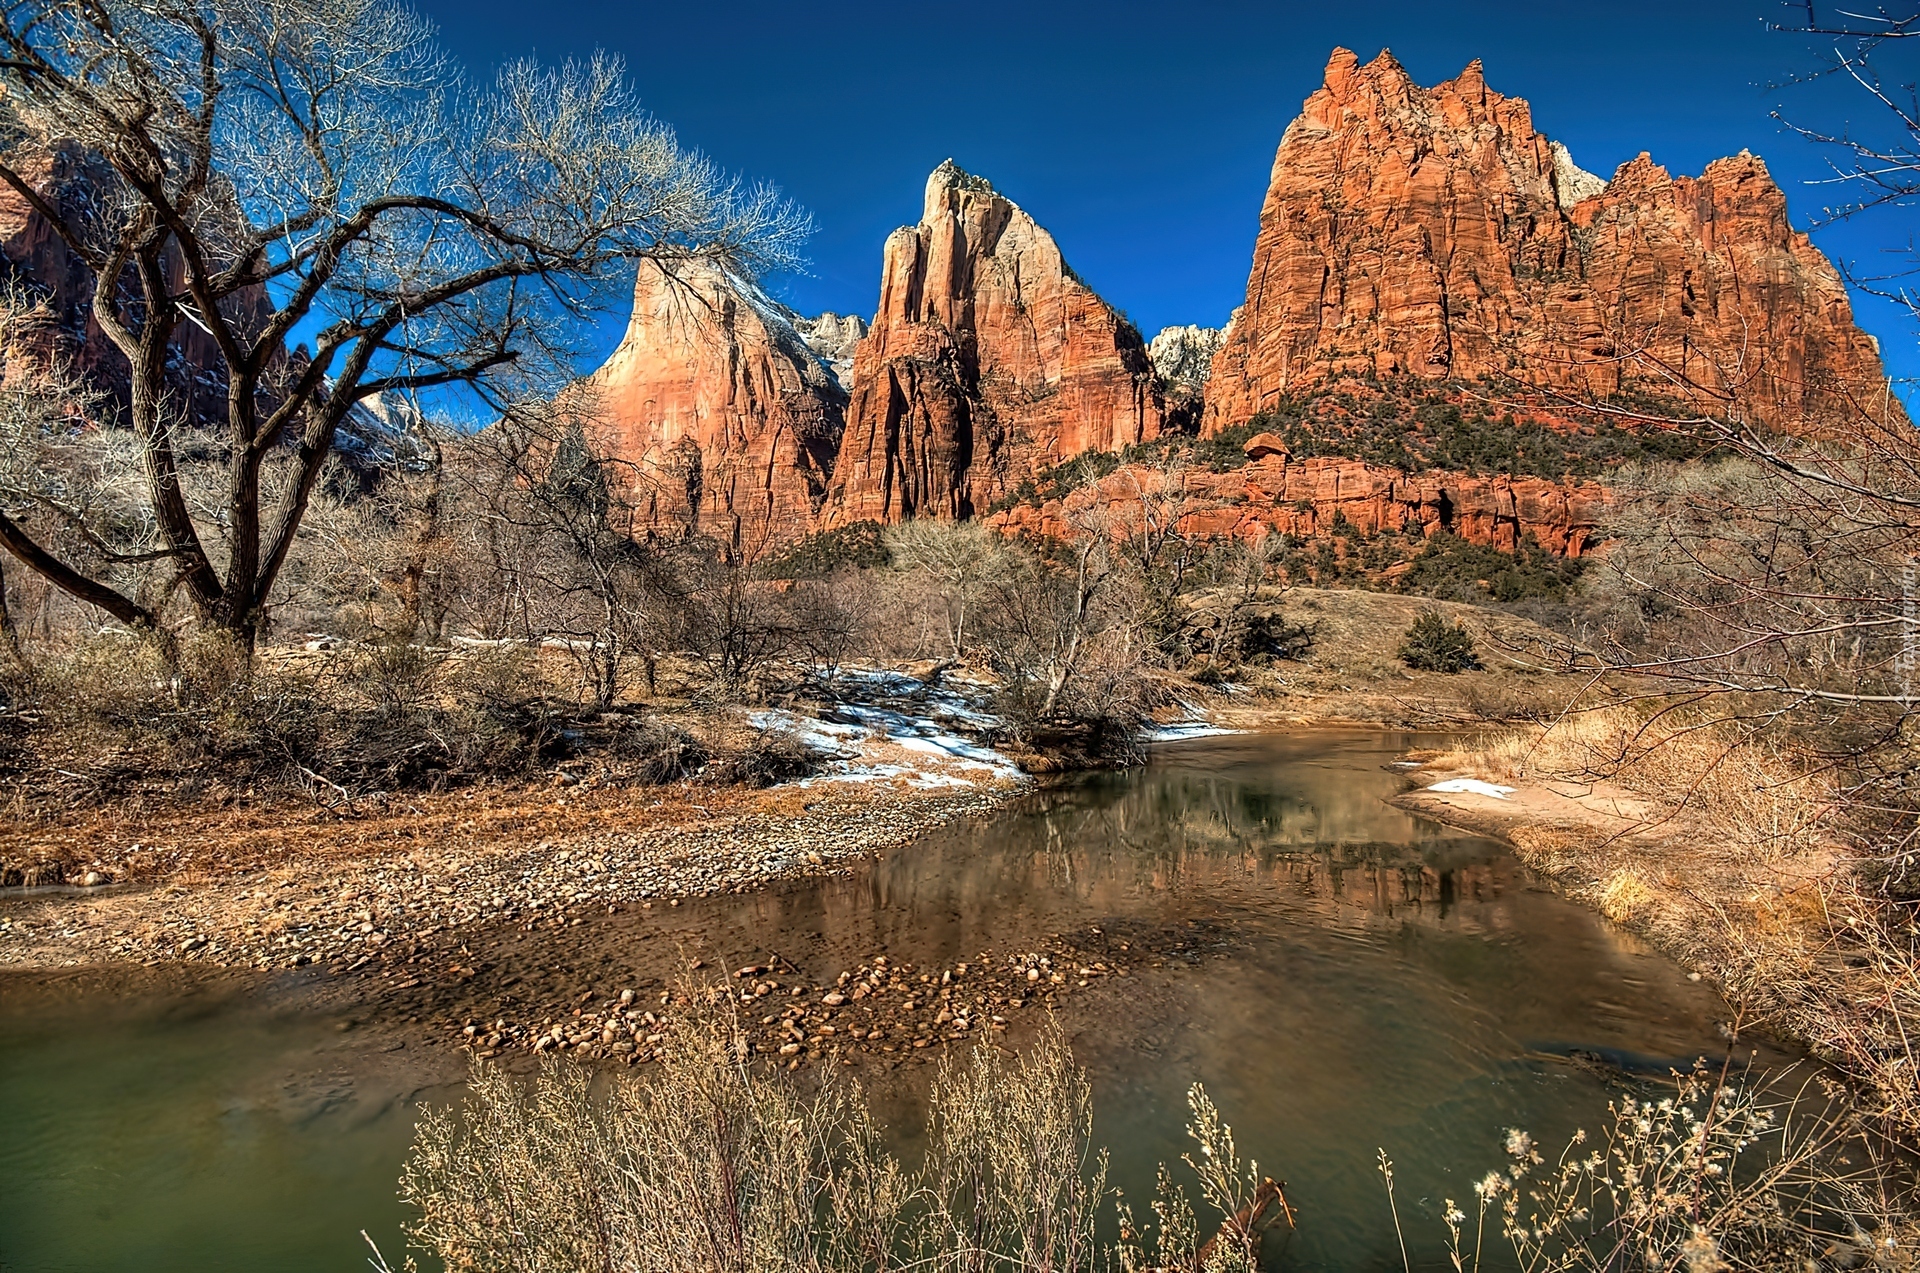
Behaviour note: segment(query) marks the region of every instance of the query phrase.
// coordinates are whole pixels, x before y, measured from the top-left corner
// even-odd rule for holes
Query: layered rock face
[[[796,330],[791,315],[753,287],[704,262],[640,263],[633,313],[621,345],[578,391],[596,441],[619,460],[642,523],[657,534],[709,534],[725,540],[758,542],[804,534],[824,497],[844,418],[845,394]]]
[[[1596,543],[1609,502],[1607,491],[1597,484],[1502,476],[1474,476],[1436,471],[1415,475],[1362,461],[1324,457],[1291,462],[1284,452],[1255,444],[1245,467],[1221,473],[1202,469],[1174,473],[1147,466],[1128,466],[1057,501],[1019,506],[997,515],[994,523],[1009,531],[1068,538],[1080,510],[1099,506],[1119,534],[1139,529],[1143,499],[1161,498],[1166,482],[1177,480],[1181,532],[1199,537],[1256,539],[1273,531],[1310,539],[1328,533],[1341,519],[1365,536],[1384,531],[1425,536],[1446,532],[1511,553],[1528,535],[1549,551],[1578,558]]]
[[[1725,400],[1750,419],[1775,427],[1816,429],[1843,406],[1844,394],[1877,391],[1883,375],[1875,346],[1854,324],[1842,282],[1824,256],[1788,224],[1784,197],[1758,158],[1746,153],[1712,163],[1699,178],[1675,177],[1643,155],[1602,183],[1533,127],[1527,103],[1488,90],[1477,60],[1455,79],[1428,90],[1415,84],[1389,53],[1362,67],[1351,51],[1336,50],[1320,88],[1285,132],[1274,161],[1243,308],[1214,360],[1204,423],[1210,433],[1242,423],[1289,393],[1342,374],[1470,380],[1490,373],[1593,397],[1638,389],[1668,399]],[[1699,383],[1692,395],[1676,387],[1676,375]]]
[[[1052,238],[1017,206],[948,160],[928,178],[922,221],[894,232],[886,242],[879,306],[872,330],[855,352],[846,427],[824,516],[828,525],[922,517],[963,518],[982,512],[1036,471],[1089,450],[1114,450],[1157,436],[1164,416],[1161,389],[1139,334],[1069,270]]]

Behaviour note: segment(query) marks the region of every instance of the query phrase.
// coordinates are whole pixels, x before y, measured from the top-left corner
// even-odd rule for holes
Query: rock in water
[[[893,522],[916,516],[963,518],[982,512],[1040,470],[1085,452],[1117,450],[1159,434],[1164,398],[1142,339],[1133,326],[1072,273],[1053,240],[1031,217],[983,181],[946,161],[929,177],[921,223],[895,231],[886,242],[879,306],[872,331],[855,351],[846,428],[824,517],[829,526],[868,520]]]
[[[845,393],[793,324],[793,315],[750,284],[705,261],[645,262],[639,265],[633,313],[623,340],[603,366],[570,393],[600,445],[617,458],[646,529],[711,535],[724,540],[805,535],[824,495],[844,420]]]
[[[1243,423],[1285,395],[1345,373],[1461,380],[1496,374],[1592,397],[1637,389],[1675,398],[1667,367],[1731,396],[1750,418],[1773,426],[1814,431],[1845,409],[1845,395],[1877,393],[1884,378],[1874,342],[1854,325],[1843,283],[1825,257],[1788,224],[1785,198],[1759,158],[1747,153],[1713,162],[1698,178],[1674,177],[1642,154],[1603,183],[1533,128],[1528,103],[1489,90],[1477,60],[1446,84],[1424,89],[1386,52],[1367,65],[1342,48],[1281,140],[1261,217],[1245,304],[1214,360],[1203,425],[1209,433]]]

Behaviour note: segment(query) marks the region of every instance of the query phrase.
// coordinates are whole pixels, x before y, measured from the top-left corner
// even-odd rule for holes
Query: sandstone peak
[[[935,168],[929,176],[925,189],[923,220],[929,220],[937,214],[937,209],[947,206],[954,193],[972,194],[987,198],[1003,198],[986,179],[970,173],[958,167],[952,159],[948,158]]]
[[[1244,422],[1305,385],[1345,375],[1467,380],[1491,374],[1593,397],[1636,389],[1672,396],[1674,371],[1697,382],[1706,396],[1731,395],[1751,418],[1781,427],[1807,425],[1876,389],[1883,375],[1871,341],[1854,325],[1842,280],[1822,255],[1788,225],[1784,197],[1756,157],[1718,159],[1699,178],[1675,177],[1642,153],[1603,183],[1533,127],[1528,103],[1488,89],[1477,63],[1452,82],[1422,89],[1385,52],[1364,68],[1343,48],[1280,141],[1262,214],[1245,304],[1215,358],[1205,414],[1210,432]]]
[[[853,356],[847,421],[825,517],[829,524],[926,516],[961,518],[983,511],[1041,469],[1088,450],[1115,450],[1158,434],[1163,418],[1163,395],[1139,333],[1070,270],[1050,234],[985,180],[947,160],[929,176],[922,222],[895,231],[886,241],[879,305],[872,328]]]
[[[573,395],[586,412],[597,441],[623,461],[620,469],[645,526],[658,533],[703,533],[729,540],[804,530],[823,497],[843,421],[845,395],[800,334],[790,313],[753,284],[708,261],[641,262],[637,271],[633,312],[621,344]]]

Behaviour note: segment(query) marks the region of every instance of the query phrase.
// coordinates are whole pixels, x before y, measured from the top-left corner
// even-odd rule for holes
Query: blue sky
[[[1277,141],[1338,44],[1369,58],[1388,46],[1422,84],[1438,83],[1478,56],[1493,89],[1531,101],[1536,127],[1568,145],[1581,165],[1604,176],[1644,149],[1676,173],[1697,173],[1709,160],[1748,147],[1767,159],[1802,229],[1833,196],[1804,184],[1822,174],[1822,154],[1768,117],[1776,103],[1835,131],[1878,124],[1857,97],[1828,88],[1770,88],[1811,65],[1818,44],[1765,30],[1764,21],[1795,16],[1773,0],[1668,0],[1283,3],[1108,0],[1102,3],[930,5],[841,2],[557,3],[531,9],[521,0],[424,0],[448,47],[481,74],[502,59],[530,53],[551,61],[601,48],[623,54],[648,108],[724,165],[778,183],[816,217],[809,273],[772,280],[770,289],[798,310],[871,313],[877,297],[881,245],[890,229],[917,219],[925,175],[945,157],[986,177],[1048,227],[1077,271],[1150,335],[1166,323],[1220,324],[1243,295],[1262,196]],[[1913,237],[1920,214],[1905,208],[1815,233],[1831,256],[1883,273],[1887,247]],[[1914,331],[1891,305],[1860,297],[1855,309],[1899,376],[1920,376]],[[1906,48],[1902,79],[1913,80],[1920,49]],[[608,345],[625,319],[605,323]]]

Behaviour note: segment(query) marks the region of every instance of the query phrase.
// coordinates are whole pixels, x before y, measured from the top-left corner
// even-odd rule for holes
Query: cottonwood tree
[[[462,519],[475,540],[467,552],[487,562],[496,613],[482,629],[515,640],[562,643],[577,663],[588,698],[597,711],[609,710],[621,699],[636,662],[653,690],[660,653],[677,636],[676,621],[687,606],[675,557],[648,543],[634,504],[638,474],[598,447],[590,397],[576,395],[557,404],[522,404],[497,423],[462,444],[449,459],[452,482],[459,487]]]
[[[893,563],[926,579],[936,590],[941,602],[941,620],[952,660],[964,658],[970,636],[976,635],[970,628],[984,592],[1005,580],[1013,562],[1002,534],[978,522],[946,522],[918,518],[887,527],[883,539]]]
[[[0,10],[0,88],[19,147],[0,158],[0,179],[33,209],[92,277],[91,317],[130,368],[125,425],[138,450],[146,527],[114,527],[108,555],[62,552],[62,534],[106,535],[99,524],[0,510],[0,546],[64,591],[132,627],[162,629],[168,596],[182,594],[200,623],[251,647],[341,426],[357,403],[384,393],[474,389],[485,404],[511,392],[548,389],[565,368],[565,340],[607,283],[636,258],[713,258],[744,278],[793,258],[807,221],[774,191],[726,176],[639,108],[617,60],[603,56],[554,68],[512,62],[485,88],[466,84],[435,46],[427,23],[391,0],[20,0]],[[222,479],[212,507],[195,509],[182,474],[182,451],[202,445],[166,372],[188,324],[218,348],[218,366],[195,369],[225,390],[209,442]],[[58,146],[86,155],[87,197],[65,201],[35,178],[34,157]],[[167,586],[140,596],[110,567],[142,553],[165,565]]]

